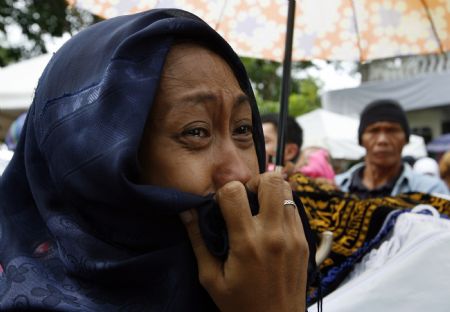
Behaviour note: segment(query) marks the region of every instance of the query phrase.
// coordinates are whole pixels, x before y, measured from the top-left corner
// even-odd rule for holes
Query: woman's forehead
[[[237,79],[227,62],[220,56],[214,52],[198,44],[192,43],[178,43],[173,46],[168,53],[163,71],[162,78],[173,78],[180,82],[184,81],[189,82],[194,78],[207,79],[212,79],[223,83],[224,80],[229,83],[231,82],[238,85]]]
[[[242,104],[251,109],[250,100],[248,96],[243,92],[234,74],[230,67],[222,57],[210,50],[200,45],[189,43],[180,43],[173,46],[168,54],[161,78],[156,98],[152,110],[152,114],[166,114],[180,108],[184,111],[194,108],[199,105],[211,105],[217,109],[226,102],[236,108]]]
[[[189,43],[175,44],[168,54],[161,78],[159,91],[170,98],[195,93],[209,94],[228,93],[236,97],[242,97],[244,94],[232,70],[226,61],[220,56],[214,52],[200,45]]]

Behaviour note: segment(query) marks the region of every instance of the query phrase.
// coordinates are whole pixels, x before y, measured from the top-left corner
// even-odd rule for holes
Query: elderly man
[[[392,196],[402,193],[415,192],[449,194],[447,187],[440,179],[416,173],[412,169],[408,164],[402,162],[401,154],[404,146],[408,143],[410,132],[409,125],[405,113],[399,104],[393,100],[377,100],[368,105],[361,114],[358,135],[359,142],[366,150],[365,161],[354,166],[336,177],[336,183],[343,191],[355,194],[361,198]]]

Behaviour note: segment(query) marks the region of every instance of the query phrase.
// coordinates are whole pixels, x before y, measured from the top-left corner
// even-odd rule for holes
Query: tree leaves
[[[254,91],[256,95],[259,109],[261,114],[279,112],[281,91],[281,64],[273,61],[242,57],[241,59],[245,66],[253,86]],[[291,94],[289,98],[289,115],[296,116],[306,113],[322,106],[320,100],[318,93],[319,89],[319,82],[310,77],[305,79],[291,79]],[[292,71],[297,71],[304,70],[309,67],[314,66],[313,63],[309,62],[293,62]]]
[[[9,63],[39,55],[47,52],[45,40],[45,36],[58,37],[62,36],[66,32],[71,34],[100,20],[101,19],[87,12],[69,6],[65,0],[0,0],[0,38],[7,38],[7,34],[8,26],[14,25],[20,28],[22,33],[26,39],[23,43],[13,46],[5,40],[0,40],[0,66],[4,66]]]

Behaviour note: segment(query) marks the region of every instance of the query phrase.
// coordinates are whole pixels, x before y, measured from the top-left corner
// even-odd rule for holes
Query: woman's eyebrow
[[[250,104],[250,100],[248,96],[245,94],[240,94],[237,98],[235,102],[235,106],[240,106],[242,104]]]

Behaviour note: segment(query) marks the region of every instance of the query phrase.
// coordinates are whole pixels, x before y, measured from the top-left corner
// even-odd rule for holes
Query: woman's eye
[[[252,126],[250,125],[242,125],[238,127],[234,130],[235,134],[241,135],[252,134]]]
[[[193,128],[191,129],[185,130],[183,133],[183,135],[187,136],[202,137],[206,137],[208,136],[208,132],[206,129],[202,128]]]

